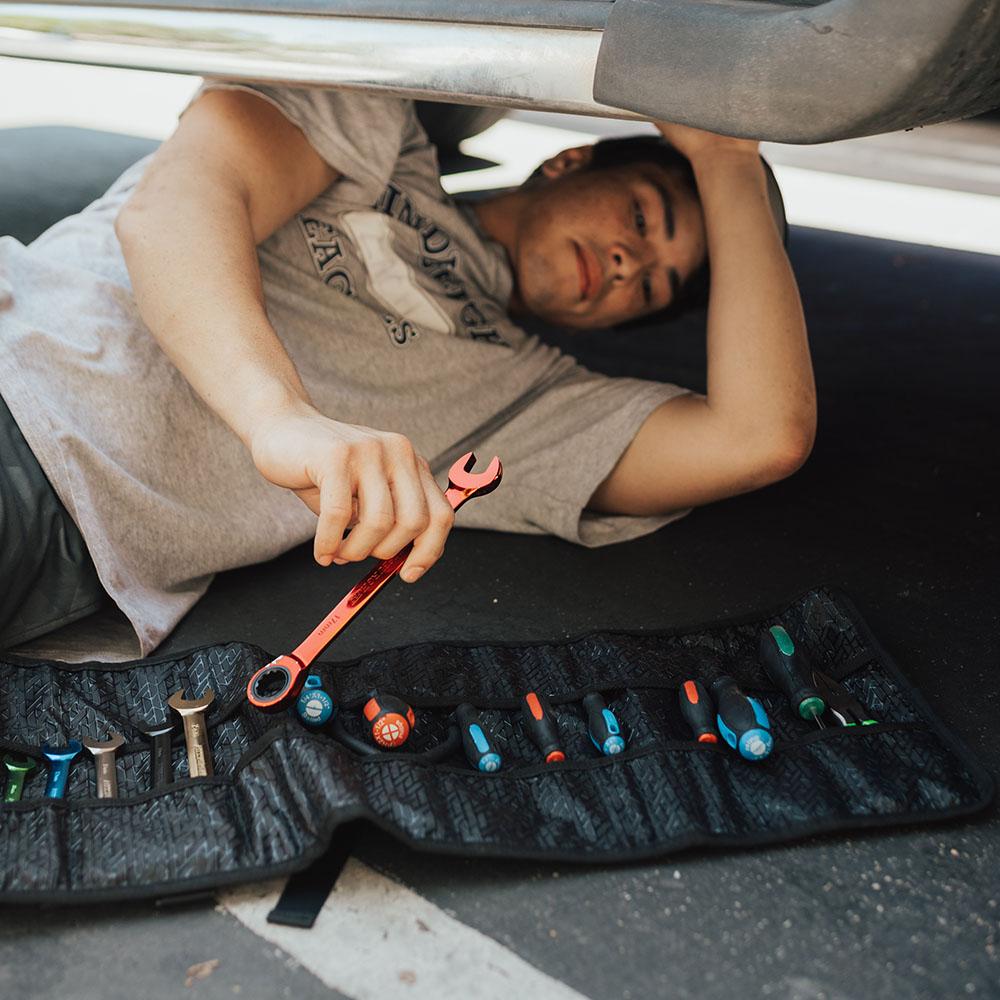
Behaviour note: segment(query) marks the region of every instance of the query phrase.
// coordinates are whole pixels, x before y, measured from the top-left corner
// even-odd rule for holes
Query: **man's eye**
[[[642,284],[642,291],[645,303],[648,306],[652,303],[652,286],[650,277],[647,275],[643,277]]]
[[[646,236],[646,221],[640,205],[638,201],[633,202],[634,212],[634,217],[636,228],[640,235]]]

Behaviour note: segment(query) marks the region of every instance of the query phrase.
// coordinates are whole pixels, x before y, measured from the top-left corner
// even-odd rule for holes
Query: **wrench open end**
[[[124,744],[124,738],[121,733],[115,732],[111,732],[109,739],[105,741],[94,740],[87,737],[83,737],[82,741],[83,746],[95,756],[101,752],[114,751]]]
[[[475,453],[470,451],[461,457],[452,465],[448,475],[449,483],[448,492],[456,491],[462,495],[458,504],[452,507],[456,510],[465,502],[473,497],[486,495],[496,489],[500,484],[503,474],[502,464],[498,456],[494,456],[485,470],[479,474],[471,472],[477,461]]]

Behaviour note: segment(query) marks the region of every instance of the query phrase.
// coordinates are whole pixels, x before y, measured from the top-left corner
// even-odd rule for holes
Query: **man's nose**
[[[615,243],[610,248],[610,272],[612,281],[618,281],[627,282],[643,267],[643,263],[636,251],[624,243]]]

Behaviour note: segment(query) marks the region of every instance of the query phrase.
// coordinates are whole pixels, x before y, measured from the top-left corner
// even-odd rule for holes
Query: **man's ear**
[[[589,144],[564,150],[543,162],[540,169],[545,178],[551,180],[571,173],[589,165],[593,155],[593,145]]]

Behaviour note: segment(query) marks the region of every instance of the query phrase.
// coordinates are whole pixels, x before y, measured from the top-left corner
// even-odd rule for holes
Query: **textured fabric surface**
[[[75,621],[97,610],[107,599],[81,535],[57,496],[0,396],[0,649],[11,647]]]
[[[480,230],[473,214],[452,201],[441,188],[436,155],[408,102],[388,97],[306,89],[243,86],[277,106],[343,176],[260,245],[258,255],[268,316],[318,409],[336,420],[406,434],[440,477],[462,451],[495,449],[508,471],[503,495],[483,498],[462,513],[458,524],[561,537],[591,546],[640,537],[681,515],[624,518],[585,511],[586,504],[654,408],[685,391],[673,383],[598,375],[516,325],[506,315],[513,279],[503,249]],[[0,386],[35,455],[87,541],[104,587],[134,625],[142,655],[153,650],[206,590],[215,572],[270,559],[312,537],[317,519],[293,494],[262,479],[244,445],[196,395],[142,323],[113,223],[147,166],[145,159],[127,170],[106,194],[80,213],[56,224],[28,246],[0,237]]]
[[[885,657],[844,598],[821,590],[806,595],[776,617],[670,634],[594,633],[566,643],[500,646],[414,646],[320,669],[349,730],[362,737],[360,709],[371,687],[381,684],[412,702],[419,719],[407,751],[360,757],[323,732],[309,731],[290,715],[264,716],[243,699],[247,678],[270,657],[258,648],[236,643],[132,665],[0,665],[0,741],[7,750],[37,755],[37,744],[120,730],[127,741],[118,754],[119,800],[95,799],[93,764],[86,758],[74,764],[64,801],[43,799],[44,768],[31,773],[21,802],[0,806],[2,899],[65,898],[76,892],[155,894],[302,868],[322,851],[339,823],[364,817],[413,845],[449,852],[592,861],[648,857],[695,844],[739,845],[790,839],[825,830],[933,819],[973,812],[992,797],[992,782],[942,728]],[[781,619],[817,665],[842,678],[880,720],[874,727],[820,730],[796,717],[766,681],[751,652],[763,627]],[[749,764],[724,747],[694,743],[680,715],[676,688],[689,675],[708,681],[721,669],[733,674],[766,704],[778,745],[766,762]],[[183,686],[191,698],[211,687],[218,697],[208,716],[215,776],[190,780],[181,738],[174,739],[174,788],[150,793],[149,754],[140,726],[163,722],[168,695]],[[458,754],[435,765],[420,756],[445,738],[453,706],[464,699],[480,705],[505,759],[501,772],[482,776]],[[545,766],[524,731],[517,706],[520,693],[533,688],[547,693],[554,704],[567,757],[562,765]],[[600,757],[590,743],[579,698],[595,688],[603,691],[630,741],[619,757]]]

